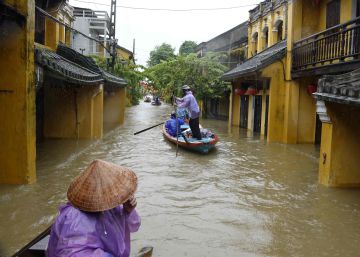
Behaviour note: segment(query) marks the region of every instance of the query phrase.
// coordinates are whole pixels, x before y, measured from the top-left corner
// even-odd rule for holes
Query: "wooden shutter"
[[[327,4],[326,17],[326,28],[329,28],[337,25],[340,24],[340,0],[333,0]]]

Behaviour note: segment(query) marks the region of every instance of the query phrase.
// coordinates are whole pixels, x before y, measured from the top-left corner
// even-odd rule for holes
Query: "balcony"
[[[360,67],[360,16],[350,21],[336,26],[335,26],[294,43],[292,54],[293,59],[292,66],[292,74],[294,78],[303,76],[331,74],[350,71]]]

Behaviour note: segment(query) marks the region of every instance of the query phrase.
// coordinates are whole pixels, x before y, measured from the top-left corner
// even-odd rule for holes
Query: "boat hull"
[[[218,137],[216,134],[213,138],[209,139],[204,139],[200,141],[200,140],[189,139],[188,138],[189,142],[185,142],[185,140],[181,137],[177,138],[172,136],[166,131],[165,125],[164,123],[162,130],[162,131],[164,138],[171,142],[175,144],[177,144],[181,147],[188,150],[205,154],[210,152],[211,150],[215,148],[215,145],[218,141]]]

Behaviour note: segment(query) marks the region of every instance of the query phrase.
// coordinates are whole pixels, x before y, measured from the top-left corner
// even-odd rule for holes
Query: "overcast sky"
[[[138,64],[146,65],[151,50],[165,42],[175,48],[175,53],[177,53],[181,44],[186,40],[191,40],[199,43],[207,41],[247,20],[249,16],[248,11],[256,6],[261,1],[257,0],[225,0],[221,1],[209,0],[183,0],[179,1],[159,0],[117,0],[116,35],[120,45],[132,51],[133,47],[133,39],[135,39],[135,57]],[[103,10],[109,13],[111,0],[69,0],[70,5],[80,7],[90,8],[94,10]],[[213,8],[244,7],[223,10],[203,11],[187,11],[185,12],[144,10],[124,8],[119,6],[129,7],[157,9],[172,9],[176,10]]]

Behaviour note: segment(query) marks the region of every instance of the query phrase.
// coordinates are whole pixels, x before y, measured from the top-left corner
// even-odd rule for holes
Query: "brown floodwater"
[[[66,190],[70,181],[94,159],[102,159],[132,168],[140,178],[137,195],[139,212],[142,218],[141,229],[131,237],[133,254],[143,246],[154,246],[154,256],[164,257],[191,256],[197,257],[206,256],[254,257],[267,256],[360,256],[360,190],[328,189],[317,182],[318,154],[319,148],[313,145],[300,145],[268,144],[258,136],[237,128],[229,129],[226,121],[202,120],[203,125],[219,135],[220,140],[215,151],[207,155],[199,155],[179,149],[179,155],[175,157],[176,147],[164,140],[159,127],[133,137],[134,132],[162,121],[173,108],[166,105],[158,106],[143,103],[127,109],[125,124],[106,133],[102,140],[48,140],[39,145],[37,156],[38,181],[34,185],[11,186],[0,186],[0,256],[9,256],[49,225],[57,215],[58,206],[66,201]]]

